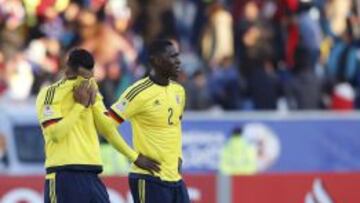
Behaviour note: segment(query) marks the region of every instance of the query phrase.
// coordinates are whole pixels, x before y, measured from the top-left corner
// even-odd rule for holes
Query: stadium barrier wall
[[[39,203],[43,202],[43,191],[44,177],[40,176],[0,176],[0,203],[17,203],[21,202],[28,203]],[[188,190],[192,203],[215,203],[217,199],[216,175],[207,175],[203,174],[201,175],[185,175],[184,178],[188,187]],[[113,176],[111,177],[102,177],[106,185],[112,203],[133,203],[132,198],[128,186],[128,181],[127,177]],[[221,203],[227,203],[226,201]]]
[[[218,176],[209,174],[205,175],[199,175],[191,174],[185,175],[185,179],[189,192],[192,203],[291,203],[360,203],[360,195],[359,191],[360,185],[360,174],[356,173],[315,173],[311,174],[305,173],[298,173],[296,174],[274,174],[247,176]],[[43,176],[0,176],[0,203],[17,203],[21,202],[30,203],[41,203],[43,200]],[[110,197],[112,203],[132,203],[132,199],[128,187],[128,182],[126,177],[102,177],[107,187]]]

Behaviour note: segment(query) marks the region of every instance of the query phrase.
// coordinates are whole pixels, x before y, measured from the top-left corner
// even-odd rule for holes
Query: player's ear
[[[151,65],[156,66],[154,67],[158,67],[161,63],[162,59],[160,57],[152,56],[151,55],[150,60]]]

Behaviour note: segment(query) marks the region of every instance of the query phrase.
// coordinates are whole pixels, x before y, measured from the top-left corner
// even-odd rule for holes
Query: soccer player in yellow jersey
[[[160,163],[161,172],[152,173],[143,169],[134,164],[131,167],[129,177],[129,183],[135,203],[190,203],[186,187],[181,175],[182,151],[182,136],[181,121],[184,110],[185,102],[185,92],[183,87],[170,79],[176,78],[179,72],[179,54],[177,50],[171,42],[166,40],[159,40],[152,43],[149,48],[149,64],[151,71],[149,76],[138,81],[127,89],[121,96],[116,103],[111,106],[109,113],[118,123],[129,120],[131,124],[133,133],[133,143],[135,150]]]
[[[110,123],[114,121],[105,114],[106,110],[102,101],[102,96],[98,94],[95,86],[91,78],[93,74],[94,59],[90,53],[83,49],[76,49],[71,52],[67,61],[67,67],[64,79],[41,90],[37,98],[36,104],[37,114],[43,132],[45,143],[46,166],[45,198],[44,202],[48,203],[52,202],[65,203],[106,203],[110,202],[106,189],[97,174],[102,171],[102,165],[100,155],[99,141],[97,132],[101,133],[109,143],[126,156],[132,162],[140,168],[153,172],[159,172],[159,167],[156,162],[149,159],[129,147],[119,134],[115,126]]]

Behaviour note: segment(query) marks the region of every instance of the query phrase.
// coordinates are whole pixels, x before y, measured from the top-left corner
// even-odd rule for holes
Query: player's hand
[[[181,174],[182,172],[182,162],[183,162],[181,158],[179,156],[178,161],[178,173]]]
[[[80,83],[80,85],[74,88],[74,100],[78,103],[82,104],[83,106],[87,107],[90,105],[91,93],[90,95],[91,89],[90,91],[91,87],[89,81],[85,80]]]
[[[89,95],[90,93],[89,104],[87,105],[91,106],[89,105],[94,105],[96,101],[96,97],[98,90],[95,84],[91,83],[90,88],[88,90]]]
[[[160,163],[141,154],[139,154],[139,155],[135,162],[133,163],[137,166],[143,169],[149,171],[153,176],[154,174],[154,172],[159,173],[160,171]]]

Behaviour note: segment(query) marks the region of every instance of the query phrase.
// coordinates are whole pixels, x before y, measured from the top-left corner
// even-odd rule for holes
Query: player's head
[[[243,131],[241,127],[235,127],[232,131],[232,136],[235,137],[242,136]]]
[[[179,54],[178,50],[171,41],[167,40],[157,40],[153,42],[152,42],[149,47],[149,62],[151,66],[151,67],[155,72],[157,74],[163,77],[168,78],[175,78],[179,75],[180,65]]]
[[[85,78],[89,78],[93,76],[94,60],[94,59],[91,53],[84,49],[79,48],[71,51],[70,52],[68,57],[67,64],[68,67],[66,71],[67,76],[81,76]]]

